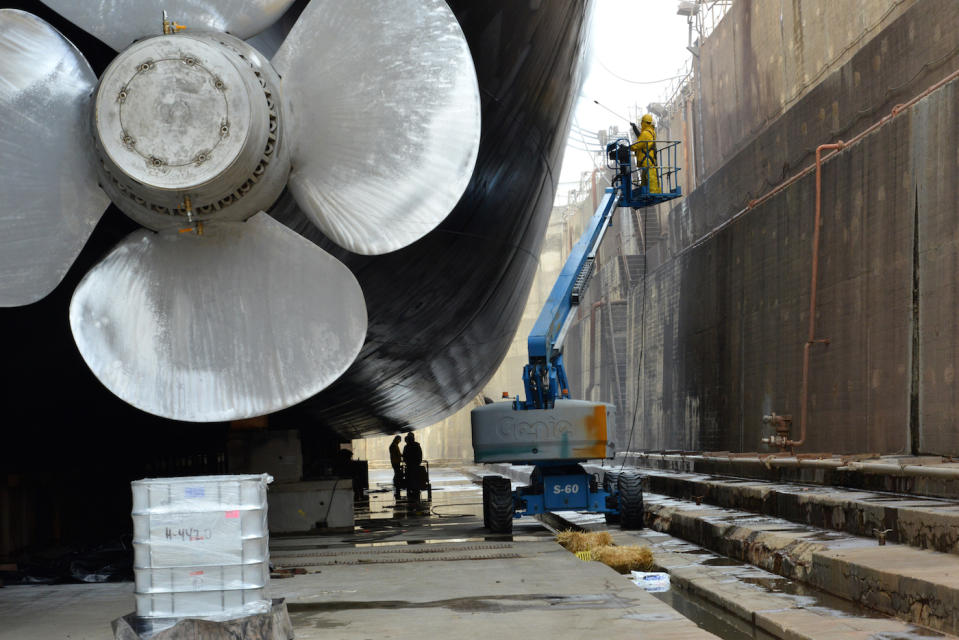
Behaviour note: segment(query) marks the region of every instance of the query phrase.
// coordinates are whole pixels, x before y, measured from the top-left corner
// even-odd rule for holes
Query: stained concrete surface
[[[553,543],[524,543],[522,558],[464,562],[423,561],[414,565],[389,565],[324,568],[322,578],[311,576],[293,580],[291,614],[299,638],[329,638],[331,628],[338,638],[401,638],[446,636],[459,638],[524,637],[535,631],[536,637],[579,638],[589,636],[598,629],[615,636],[659,638],[704,638],[715,637],[698,629],[696,625],[601,564],[582,562]]]
[[[893,494],[831,486],[814,486],[648,469],[643,469],[646,489],[654,493],[677,498],[690,498],[697,496],[706,504],[743,510],[780,518],[801,524],[848,533],[873,539],[878,531],[885,531],[889,541],[959,555],[959,500]],[[590,471],[601,471],[603,467],[589,466]],[[950,468],[955,465],[935,465],[941,468]]]
[[[716,638],[604,565],[580,561],[553,542],[551,533],[533,519],[516,520],[513,536],[488,536],[482,526],[481,490],[462,474],[436,469],[432,475],[434,490],[432,503],[421,507],[395,500],[388,487],[390,471],[371,472],[371,495],[368,514],[362,515],[353,534],[276,538],[271,541],[272,557],[280,564],[301,565],[308,573],[271,581],[271,596],[287,598],[297,638],[400,638],[445,636],[458,638],[529,637],[581,638],[601,633],[615,637],[680,638]],[[109,639],[109,622],[133,609],[132,583],[100,585],[21,586],[0,588],[0,640]],[[420,549],[443,549],[443,560],[432,559],[433,553],[418,553]]]
[[[0,640],[49,640],[58,639],[81,640],[103,640],[111,638],[110,621],[129,613],[135,608],[132,583],[116,583],[112,584],[73,584],[49,586],[11,586],[0,589]]]
[[[643,232],[607,236],[598,256],[594,278],[568,336],[565,362],[571,389],[587,398],[616,402],[630,429],[615,440],[621,449],[732,451],[766,450],[759,438],[772,434],[760,419],[772,411],[795,416],[792,437],[797,437],[804,347],[807,336],[816,179],[810,173],[767,201],[749,204],[812,163],[817,145],[851,139],[959,67],[959,12],[953,0],[874,4],[862,12],[846,7],[863,3],[738,2],[706,43],[688,95],[703,112],[688,123],[698,154],[711,158],[709,176],[658,216],[667,220],[665,241]],[[959,82],[952,81],[866,137],[824,161],[815,337],[831,339],[811,349],[806,452],[958,454],[959,442],[953,419],[959,408],[955,382],[959,340],[954,320],[959,256],[955,211]],[[620,277],[630,260],[640,260],[645,273],[634,279]],[[819,55],[820,45],[846,40],[853,48]],[[622,329],[616,316],[624,301],[628,310]],[[783,99],[797,91],[803,95],[793,102]],[[862,28],[879,25],[857,40]]]
[[[882,614],[875,610],[800,582],[714,552],[683,539],[652,529],[625,532],[613,529],[613,538],[618,545],[643,544],[653,549],[656,569],[670,573],[671,593],[684,599],[699,602],[724,620],[728,626],[750,638],[829,638],[835,640],[909,640],[929,637],[952,638],[944,633]],[[558,514],[571,525],[591,530],[606,529],[605,523],[594,515],[565,512]],[[887,552],[885,560],[892,568],[903,566],[888,557],[889,548],[870,547],[870,551]],[[711,511],[700,506],[700,511],[705,519]],[[842,541],[837,541],[836,549],[843,548]],[[733,631],[723,637],[736,637]]]
[[[885,463],[895,466],[906,465],[921,465],[947,472],[952,469],[959,469],[959,465],[949,459],[935,456],[890,455],[862,454],[857,456],[823,453],[813,454],[812,459],[803,460],[797,457],[781,457],[766,453],[734,454],[729,452],[697,453],[669,452],[631,452],[618,454],[613,466],[625,465],[646,469],[693,473],[726,478],[735,477],[742,481],[759,480],[806,486],[843,487],[849,490],[861,490],[891,494],[898,497],[941,498],[959,502],[959,478],[948,473],[940,475],[926,475],[922,473],[871,471],[866,468],[854,468],[858,461]]]
[[[828,625],[816,631],[821,621],[808,615],[809,603],[780,619],[779,607],[772,618],[762,617],[769,612],[761,608],[742,610],[738,603],[744,601],[740,582],[756,579],[771,592],[790,584],[796,595],[814,595],[817,600],[832,599],[830,609],[843,609],[837,604],[846,601],[845,611],[854,617],[884,620],[889,636],[876,632],[878,623],[854,621],[842,625],[849,634],[834,637],[870,637],[867,632],[883,638],[959,632],[959,559],[955,555],[907,547],[891,543],[879,547],[877,540],[798,523],[744,509],[734,509],[646,492],[644,499],[648,532],[624,534],[640,538],[663,533],[669,534],[666,544],[698,545],[717,554],[710,558],[697,558],[687,564],[693,567],[692,576],[683,576],[696,594],[718,594],[731,589],[734,595],[716,596],[718,606],[729,611],[740,611],[743,617],[777,637],[821,637]],[[605,527],[600,515],[561,512],[555,515],[572,525],[588,528]],[[490,465],[494,470],[520,483],[528,481],[530,467]],[[738,577],[727,573],[715,584],[708,580],[713,567],[735,567]],[[726,477],[723,481],[748,488],[756,482]],[[666,566],[662,546],[653,546],[656,563]],[[879,613],[901,619],[883,618]],[[810,489],[828,491],[824,486]],[[887,495],[892,500],[904,497]],[[903,630],[902,621],[910,625]]]
[[[674,586],[667,597],[648,594],[600,563],[580,561],[554,543],[550,532],[533,519],[517,519],[513,536],[488,535],[481,524],[481,491],[469,474],[435,469],[433,502],[419,505],[395,499],[388,485],[390,471],[374,471],[371,497],[352,534],[277,537],[271,540],[271,555],[277,567],[298,568],[306,573],[272,581],[271,596],[287,598],[297,638],[395,638],[448,636],[457,638],[534,637],[576,638],[597,635],[660,638],[838,638],[842,639],[944,637],[927,629],[876,613],[876,608],[948,629],[959,572],[959,557],[893,546],[875,547],[875,542],[836,532],[823,531],[756,514],[646,495],[653,528],[638,532],[613,531],[617,544],[650,544],[658,567],[671,573]],[[132,583],[100,585],[24,586],[0,589],[0,639],[109,639],[109,621],[133,609]],[[560,514],[583,526],[607,528],[601,516]],[[825,591],[852,598],[867,607],[832,596]],[[522,480],[523,468],[513,468],[515,478]],[[704,548],[688,542],[702,538]],[[800,577],[821,589],[801,584]]]
[[[651,529],[669,533],[791,580],[796,580],[879,612],[947,633],[959,634],[959,559],[954,555],[890,544],[879,546],[875,540],[798,524],[769,516],[646,494],[647,524]]]
[[[295,552],[301,564],[318,563],[304,568],[321,571],[273,583],[272,594],[287,597],[298,638],[398,638],[447,636],[456,638],[535,637],[579,638],[595,634],[598,628],[616,636],[660,638],[706,638],[715,637],[604,565],[580,561],[554,543],[551,533],[533,519],[516,520],[512,537],[489,535],[482,526],[481,490],[468,477],[446,470],[436,470],[430,475],[434,485],[433,500],[426,513],[387,492],[372,493],[368,516],[357,520],[357,539],[315,540],[312,557],[308,539],[275,540],[274,560],[282,562]],[[390,471],[371,472],[371,487],[374,492],[388,482]],[[329,564],[337,559],[349,564]]]

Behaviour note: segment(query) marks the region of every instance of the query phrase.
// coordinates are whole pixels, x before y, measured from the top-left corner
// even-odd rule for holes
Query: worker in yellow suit
[[[653,118],[651,114],[645,114],[641,120],[641,130],[637,135],[637,140],[629,147],[635,154],[637,166],[640,170],[641,180],[641,186],[648,186],[650,193],[661,193],[658,178],[655,141],[656,141],[655,127],[653,123]],[[636,130],[635,125],[633,125],[634,133]]]

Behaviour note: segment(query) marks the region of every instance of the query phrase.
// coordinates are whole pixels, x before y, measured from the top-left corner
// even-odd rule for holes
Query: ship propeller
[[[155,0],[40,0],[46,5],[74,24],[119,52],[137,40],[157,35],[161,8],[175,22],[192,31],[226,32],[240,38],[249,38],[265,30],[281,18],[284,12],[293,4],[293,0],[163,0],[159,2]]]
[[[79,254],[110,201],[97,186],[87,127],[90,94],[96,84],[96,76],[79,51],[47,23],[25,12],[3,8],[0,12],[0,183],[0,307],[22,306],[42,299],[57,286]]]
[[[97,378],[118,397],[147,412],[176,420],[222,421],[268,414],[311,397],[345,373],[359,353],[366,334],[366,306],[361,288],[349,268],[311,242],[264,213],[285,185],[308,218],[332,241],[357,254],[380,254],[412,244],[439,224],[459,200],[471,176],[479,143],[480,117],[478,88],[469,50],[456,20],[443,0],[396,0],[378,4],[312,0],[292,22],[304,3],[288,1],[174,0],[162,4],[172,18],[188,27],[175,42],[155,37],[158,18],[152,0],[45,1],[49,6],[121,52],[98,82],[81,54],[52,27],[31,14],[0,8],[0,194],[0,306],[19,306],[41,299],[61,281],[110,201],[147,228],[130,234],[85,275],[74,293],[68,316],[79,351]],[[233,37],[206,33],[217,30],[248,38],[278,22],[268,39],[289,31],[272,61]]]
[[[302,401],[326,387],[349,367],[361,347],[366,331],[366,312],[363,294],[352,273],[342,263],[262,212],[246,222],[211,225],[201,236],[191,233],[136,231],[125,239],[84,277],[74,293],[69,319],[78,348],[95,375],[122,399],[155,415],[191,421],[218,421],[266,414]]]
[[[456,20],[444,2],[425,3],[420,0],[393,0],[387,3],[345,2],[338,0],[313,0],[306,8],[272,61],[284,80],[284,89],[297,133],[289,186],[300,208],[323,233],[340,246],[359,254],[381,254],[407,246],[435,228],[456,204],[471,178],[479,143],[480,108],[476,78],[469,49]]]

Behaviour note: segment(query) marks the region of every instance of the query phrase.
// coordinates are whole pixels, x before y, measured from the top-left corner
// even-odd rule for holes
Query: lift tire
[[[496,476],[482,476],[482,490],[483,512],[483,526],[488,529],[490,525],[489,520],[489,510],[490,488],[489,490],[490,483]]]
[[[603,479],[603,489],[607,491],[615,491],[618,485],[618,477],[620,472],[616,471],[605,471]]]
[[[644,515],[642,485],[642,477],[634,472],[629,471],[619,474],[618,481],[620,520],[622,529],[642,529],[644,524]]]
[[[603,478],[603,490],[614,495],[617,492],[619,471],[605,471]],[[606,524],[619,524],[620,520],[620,514],[607,512],[604,515]]]
[[[515,508],[509,479],[502,477],[492,477],[488,485],[488,497],[489,495],[487,514],[488,523],[487,527],[493,533],[512,533],[514,512]]]

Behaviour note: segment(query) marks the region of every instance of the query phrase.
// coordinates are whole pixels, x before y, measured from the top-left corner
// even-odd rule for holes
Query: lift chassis
[[[607,425],[612,424],[615,408],[609,404],[570,399],[569,387],[563,363],[563,343],[574,314],[589,282],[599,245],[618,205],[639,209],[681,196],[681,189],[676,183],[677,167],[668,165],[634,170],[627,140],[618,140],[609,144],[606,152],[616,176],[577,244],[573,248],[528,339],[529,362],[522,371],[526,398],[489,404],[471,411],[474,458],[476,462],[534,465],[529,485],[513,489],[508,478],[490,475],[483,477],[484,526],[497,533],[511,533],[513,520],[523,516],[570,510],[605,514],[607,522],[619,522],[624,529],[643,527],[642,477],[632,470],[606,472],[602,479],[584,470],[582,461],[612,458],[614,453],[607,437]],[[660,157],[675,158],[676,142],[655,143]],[[648,171],[657,171],[663,190],[650,193]]]

